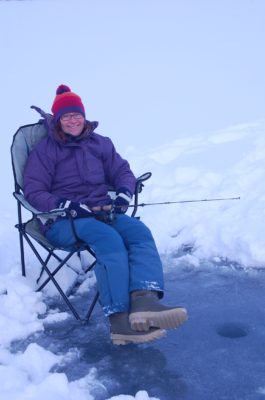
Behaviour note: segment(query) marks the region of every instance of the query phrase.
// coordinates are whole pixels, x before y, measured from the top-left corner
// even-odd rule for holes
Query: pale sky
[[[88,119],[100,121],[98,133],[111,137],[121,154],[129,145],[144,151],[165,143],[169,143],[179,136],[209,132],[235,124],[264,119],[265,53],[265,0],[257,0],[91,0],[35,0],[29,1],[0,1],[1,89],[5,136],[9,145],[12,135],[19,125],[36,122],[36,114],[28,108],[34,103],[49,112],[58,84],[65,83],[81,96],[86,107]]]

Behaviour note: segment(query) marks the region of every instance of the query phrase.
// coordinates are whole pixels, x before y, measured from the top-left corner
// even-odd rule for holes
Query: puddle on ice
[[[189,320],[180,329],[168,332],[166,339],[159,340],[148,345],[115,347],[110,344],[107,323],[98,304],[88,325],[83,325],[71,317],[64,321],[47,325],[45,331],[23,342],[14,344],[14,350],[25,348],[29,342],[34,341],[55,353],[68,355],[64,364],[56,368],[57,372],[65,372],[70,380],[80,379],[87,374],[92,367],[96,367],[97,377],[102,385],[95,386],[93,393],[95,400],[102,400],[121,393],[134,395],[138,390],[146,390],[149,395],[164,400],[184,399],[189,400],[211,400],[215,399],[230,400],[254,400],[265,399],[259,388],[265,386],[265,309],[264,304],[265,282],[265,271],[251,272],[225,266],[208,264],[197,267],[178,267],[166,275],[166,288],[164,302],[171,305],[180,304],[188,308]],[[85,294],[76,299],[79,307],[86,307],[89,296]]]

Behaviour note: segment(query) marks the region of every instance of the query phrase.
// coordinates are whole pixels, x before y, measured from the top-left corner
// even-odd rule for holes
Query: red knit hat
[[[57,122],[63,114],[71,112],[76,112],[81,113],[85,118],[85,111],[84,106],[81,99],[77,94],[73,93],[69,87],[63,84],[59,86],[58,87],[56,91],[56,96],[53,103],[51,110],[54,116],[55,121]]]

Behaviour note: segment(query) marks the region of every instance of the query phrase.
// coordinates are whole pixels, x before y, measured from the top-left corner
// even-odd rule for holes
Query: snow
[[[96,107],[90,99],[90,117],[94,118],[93,112],[101,117],[100,133],[111,136],[116,144],[120,145],[122,155],[128,159],[137,176],[151,170],[152,178],[146,182],[141,201],[145,203],[235,197],[240,197],[240,200],[201,201],[181,204],[146,206],[139,210],[140,218],[152,229],[160,254],[165,257],[173,253],[178,255],[178,262],[196,269],[203,260],[218,262],[226,260],[245,269],[256,270],[265,269],[265,241],[263,236],[265,215],[265,122],[262,115],[246,121],[241,115],[234,124],[216,124],[214,128],[199,129],[186,125],[185,135],[176,128],[174,138],[166,136],[152,142],[149,136],[141,147],[141,135],[133,142],[133,129],[130,125],[128,136],[119,138],[120,131],[127,128],[118,125],[117,133],[110,129],[104,119],[109,117],[108,105],[113,99],[106,94],[108,102],[101,105],[107,89],[113,93],[113,87],[101,85],[99,99],[94,93]],[[50,34],[47,20],[49,14],[41,2],[1,2],[0,6],[2,37],[7,37],[8,46],[3,46],[2,58],[11,62],[3,65],[2,78],[9,80],[9,68],[13,72],[14,82],[2,85],[6,101],[3,107],[5,117],[1,150],[2,181],[6,189],[1,195],[0,266],[0,399],[5,400],[11,398],[15,400],[45,400],[49,397],[59,400],[94,399],[93,388],[102,383],[96,367],[81,379],[70,381],[64,372],[56,372],[59,366],[71,362],[72,353],[56,354],[34,343],[34,335],[44,331],[50,323],[68,320],[69,314],[56,309],[49,310],[45,301],[45,295],[34,291],[38,268],[33,257],[26,248],[28,277],[21,277],[18,236],[14,226],[16,222],[16,204],[12,197],[12,176],[9,153],[13,133],[22,124],[35,122],[37,116],[27,109],[33,103],[49,108],[54,88],[63,80],[67,83],[72,78],[71,71],[55,71],[55,77],[50,66],[56,64],[56,53],[52,52],[47,72],[45,68],[47,49],[53,46],[52,36],[58,33],[53,19]],[[148,395],[144,388],[139,387],[138,393],[122,394],[105,400],[159,400]],[[42,60],[43,65],[35,64],[33,69],[26,63],[29,69],[16,77],[18,64],[36,50],[36,58]],[[62,272],[60,280],[65,288],[69,287],[82,270]],[[71,11],[71,2],[54,2],[54,19],[59,19],[62,5],[65,13]],[[81,286],[80,293],[89,291],[95,280],[91,275]],[[13,349],[16,341],[28,340],[29,336],[31,341],[23,351]],[[63,50],[72,53],[78,45],[67,37],[71,45],[64,43]],[[46,25],[32,17],[31,12],[35,15],[39,12],[45,16]],[[81,80],[70,84],[79,94],[82,87]],[[181,253],[185,245],[193,248],[191,254]],[[55,39],[56,52],[60,51],[60,43]],[[265,389],[262,385],[258,390],[261,395],[265,394]],[[28,48],[18,45],[24,41],[28,43]],[[49,295],[55,295],[53,288],[49,286]],[[166,272],[170,272],[176,265],[169,265]],[[171,121],[171,130],[174,136],[174,125]],[[79,31],[80,37],[84,36],[84,31]],[[90,92],[86,82],[85,91]],[[24,21],[30,21],[29,27]],[[155,130],[155,124],[149,128]],[[160,120],[159,127],[164,126]],[[14,117],[14,109],[18,110]]]
[[[261,234],[264,214],[264,191],[263,184],[265,176],[264,163],[265,152],[264,143],[264,123],[228,127],[221,131],[198,137],[193,142],[191,138],[176,141],[159,149],[151,150],[150,154],[137,159],[137,163],[144,165],[146,169],[152,171],[153,175],[146,187],[145,197],[146,202],[220,198],[240,198],[240,200],[231,200],[211,202],[203,202],[146,207],[143,212],[146,223],[151,224],[159,246],[162,252],[170,252],[186,243],[190,243],[197,247],[193,255],[200,259],[204,258],[209,259],[220,255],[241,264],[246,267],[264,267],[264,239]],[[173,158],[175,148],[177,150]],[[130,155],[135,162],[134,157]]]
[[[139,391],[136,395],[135,397],[128,395],[123,395],[115,396],[108,400],[134,400],[132,399],[139,400],[159,400],[153,397],[149,397],[147,392],[145,391]]]
[[[77,398],[81,400],[86,399],[91,400],[94,398],[88,395],[81,389],[84,383],[89,383],[89,376],[84,379],[80,382],[73,382],[69,383],[68,380],[64,374],[51,373],[49,372],[54,365],[60,363],[62,357],[45,350],[32,342],[27,348],[23,354],[19,354],[13,355],[6,351],[1,351],[0,356],[1,365],[0,368],[1,398],[4,399],[10,397],[16,400],[44,399],[48,396],[62,400],[67,399],[73,400]]]

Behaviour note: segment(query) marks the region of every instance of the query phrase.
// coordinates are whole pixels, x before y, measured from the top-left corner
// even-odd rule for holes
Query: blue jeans
[[[150,231],[141,221],[123,214],[118,214],[111,225],[106,224],[93,218],[81,218],[74,221],[77,234],[85,243],[94,250],[97,260],[95,271],[100,298],[101,305],[106,316],[116,312],[120,312],[129,311],[130,303],[130,292],[137,290],[154,290],[159,292],[161,298],[163,295],[163,276],[162,265],[154,240]],[[73,246],[75,241],[69,220],[63,219],[52,225],[46,234],[47,239],[54,245],[66,248]]]

